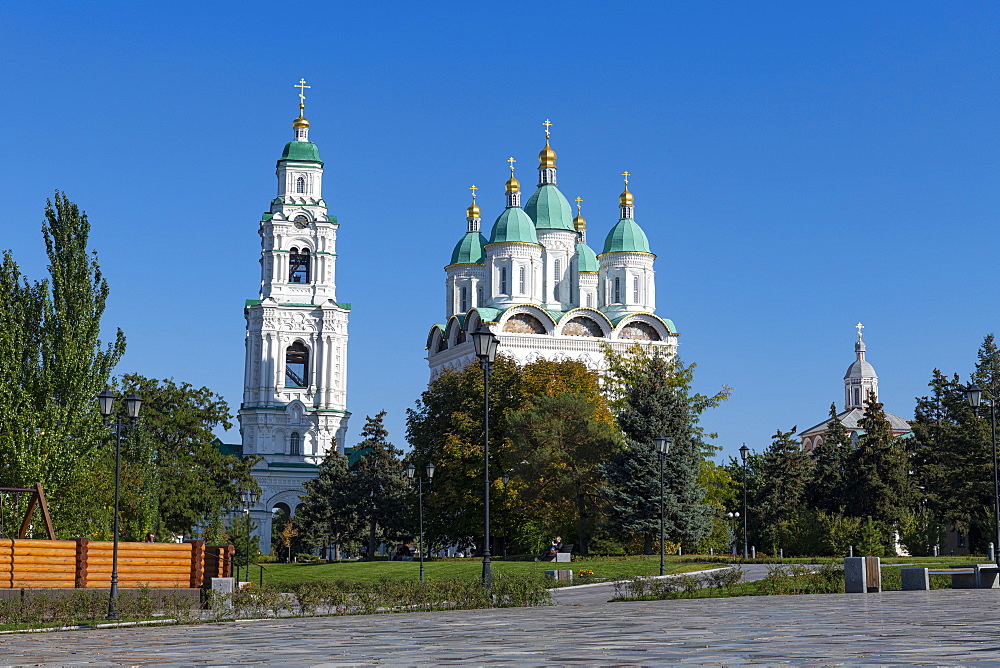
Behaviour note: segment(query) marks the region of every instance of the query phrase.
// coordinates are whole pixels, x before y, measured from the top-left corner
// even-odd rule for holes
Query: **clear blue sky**
[[[697,387],[707,393],[726,383],[736,389],[730,401],[704,418],[729,455],[743,442],[761,450],[776,428],[805,427],[823,419],[831,401],[842,403],[842,375],[853,358],[854,324],[861,320],[888,410],[907,417],[935,367],[967,374],[982,336],[997,329],[1000,6],[994,2],[712,3],[335,3],[303,2],[7,2],[0,5],[3,240],[32,277],[45,272],[40,229],[44,200],[58,187],[90,214],[93,243],[113,289],[105,324],[125,330],[129,349],[119,369],[211,387],[238,408],[243,383],[243,300],[258,297],[259,216],[275,193],[274,164],[290,134],[299,77],[308,79],[311,134],[326,162],[325,197],[340,220],[338,299],[351,303],[349,390],[353,443],[366,416],[385,407],[393,440],[402,444],[405,413],[426,385],[425,335],[443,316],[444,265],[463,230],[469,185],[476,183],[487,222],[501,212],[507,156],[518,158],[522,183],[533,184],[544,119],[551,118],[562,192],[583,199],[595,247],[616,219],[621,171],[631,171],[637,218],[657,255],[658,313],[677,323],[684,360],[698,363]]]

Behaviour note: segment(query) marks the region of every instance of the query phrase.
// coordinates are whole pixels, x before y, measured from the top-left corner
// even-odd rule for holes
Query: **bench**
[[[559,563],[564,562],[571,562],[571,555],[574,544],[566,544],[561,547],[557,554],[553,555],[546,555],[539,558],[540,561],[550,561]]]
[[[971,564],[973,565],[957,565],[946,568],[901,568],[902,590],[930,590],[930,585],[929,575],[949,575],[952,579],[952,589],[965,589],[1000,588],[1000,569],[994,565]]]

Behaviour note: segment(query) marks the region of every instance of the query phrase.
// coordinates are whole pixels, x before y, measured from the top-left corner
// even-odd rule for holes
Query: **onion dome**
[[[531,219],[520,207],[510,206],[503,211],[494,223],[489,243],[515,242],[532,243],[538,243],[535,227]]]
[[[575,230],[571,208],[566,198],[554,184],[546,184],[538,187],[526,203],[524,209],[529,216],[534,220],[536,228],[540,229]]]
[[[539,158],[540,168],[545,168],[547,167],[556,168],[556,160],[557,156],[555,151],[550,146],[548,137],[546,137],[546,143],[544,148],[539,152]]]
[[[618,252],[638,252],[651,253],[648,240],[644,232],[634,220],[629,218],[622,218],[610,231],[606,238],[603,253]]]
[[[284,148],[280,160],[287,160],[305,162],[316,162],[323,163],[320,159],[318,148],[314,143],[305,141],[293,141],[287,143]]]
[[[634,198],[632,193],[628,189],[626,183],[626,188],[622,193],[619,198],[620,205],[626,206],[630,206],[634,205]]]
[[[460,239],[454,248],[449,265],[459,264],[483,264],[485,254],[483,248],[487,242],[486,238],[477,230],[468,232]]]
[[[593,272],[595,273],[599,271],[599,264],[595,252],[585,243],[581,241],[576,243],[577,265],[578,272]]]
[[[468,219],[481,219],[481,213],[480,209],[474,200],[473,200],[472,204],[468,207],[466,212]]]
[[[310,124],[308,120],[302,116],[302,111],[303,111],[300,107],[300,116],[293,121],[293,128],[309,128]]]
[[[849,367],[844,377],[845,380],[854,379],[877,378],[877,375],[873,367],[865,358],[866,347],[864,342],[860,337],[860,330],[859,332],[859,338],[855,345],[856,359]]]
[[[520,185],[518,180],[514,177],[512,172],[511,177],[507,180],[506,185],[506,193],[520,193]]]

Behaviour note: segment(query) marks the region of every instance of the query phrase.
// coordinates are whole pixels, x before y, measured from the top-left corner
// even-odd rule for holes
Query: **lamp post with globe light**
[[[113,520],[113,553],[109,603],[107,619],[114,620],[120,618],[117,611],[118,587],[119,514],[121,454],[121,442],[124,431],[135,427],[143,399],[134,392],[125,398],[127,421],[119,415],[112,424],[110,417],[114,410],[114,401],[117,397],[109,389],[105,389],[97,398],[100,412],[105,425],[109,426],[115,437],[115,486]]]
[[[991,394],[987,393],[990,407],[992,447],[993,461],[992,469],[994,485],[994,527],[995,533],[994,556],[1000,569],[1000,481],[998,481],[998,462],[995,399]],[[968,384],[966,391],[967,401],[977,414],[982,401],[984,392],[975,382]]]
[[[662,577],[665,573],[665,524],[664,501],[664,485],[663,481],[664,473],[664,463],[667,455],[672,444],[672,439],[658,434],[654,439],[655,448],[658,455],[659,463],[660,518],[660,564],[659,573]]]
[[[411,483],[415,481],[418,487],[418,503],[419,531],[418,540],[419,560],[420,564],[419,569],[419,578],[421,582],[425,582],[423,539],[422,495],[422,488],[424,484],[430,484],[433,478],[435,467],[433,463],[426,464],[426,472],[427,476],[426,480],[419,477],[415,478],[416,468],[411,462],[405,469],[408,478]]]
[[[487,327],[483,326],[471,334],[474,343],[475,355],[479,360],[484,373],[484,415],[483,419],[484,435],[484,529],[482,582],[487,591],[491,591],[492,585],[490,554],[490,487],[489,464],[489,382],[492,365],[495,361],[499,340]]]

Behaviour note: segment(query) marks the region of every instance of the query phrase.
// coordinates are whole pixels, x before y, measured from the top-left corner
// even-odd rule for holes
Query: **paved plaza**
[[[939,590],[927,592],[888,592],[878,595],[814,595],[619,603],[564,603],[553,607],[248,621],[190,626],[93,630],[0,636],[0,664],[17,666],[198,665],[227,666],[501,665],[822,665],[1000,665],[1000,592],[993,590]]]

